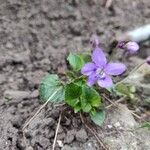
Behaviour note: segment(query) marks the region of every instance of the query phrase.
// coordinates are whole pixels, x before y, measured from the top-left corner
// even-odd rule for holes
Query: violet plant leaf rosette
[[[88,76],[87,85],[91,87],[92,86],[97,82],[100,87],[105,88],[111,88],[113,86],[113,82],[111,78],[111,75],[114,76],[120,75],[126,70],[126,66],[124,64],[120,63],[114,63],[112,62],[108,63],[105,55],[101,48],[97,47],[96,47],[92,54],[92,62],[86,63],[81,70],[81,73],[86,76]]]

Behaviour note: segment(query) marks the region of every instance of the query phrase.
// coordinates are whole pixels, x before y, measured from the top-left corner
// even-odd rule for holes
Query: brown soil
[[[0,150],[24,150],[25,148],[37,150],[51,150],[54,137],[54,132],[57,124],[59,113],[59,109],[52,110],[51,106],[49,104],[30,125],[25,133],[26,141],[26,145],[24,142],[21,130],[26,120],[32,116],[41,105],[38,95],[38,88],[41,78],[48,72],[61,74],[66,68],[66,64],[65,60],[66,54],[70,51],[83,51],[88,49],[88,43],[90,35],[95,32],[100,36],[101,44],[106,50],[107,52],[111,51],[115,35],[150,22],[150,0],[113,0],[111,7],[108,9],[104,7],[105,1],[93,0],[87,0],[83,1],[79,0],[24,0],[0,0],[0,48],[0,91]],[[86,150],[86,143],[94,139],[91,134],[87,133],[82,125],[78,115],[76,117],[69,112],[65,113],[58,136],[58,139],[63,141],[68,147],[71,146],[73,150]],[[141,44],[141,56],[145,58],[148,54],[148,43]],[[12,99],[10,100],[6,100],[5,95],[11,95]],[[60,149],[57,143],[56,148],[58,150]]]

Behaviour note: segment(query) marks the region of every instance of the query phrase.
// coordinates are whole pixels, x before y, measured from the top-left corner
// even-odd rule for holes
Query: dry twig
[[[92,130],[86,123],[83,118],[82,114],[80,112],[80,117],[82,122],[85,126],[95,137],[101,146],[104,150],[109,150],[105,145],[98,135],[97,134],[97,133]]]
[[[118,101],[114,102],[113,102],[108,98],[104,95],[102,96],[111,103],[110,105],[106,107],[108,109],[113,106],[114,106],[119,108],[118,103],[119,103],[125,100],[125,97],[120,98]],[[136,118],[141,119],[141,117],[134,113],[134,112],[130,110],[131,114],[136,117]]]
[[[59,90],[59,89],[55,91],[49,98],[37,111],[29,120],[24,126],[22,130],[24,131],[24,130],[31,122],[39,113],[47,104]]]
[[[62,112],[61,110],[61,113],[60,113],[57,126],[54,139],[53,146],[52,150],[56,149],[55,148],[57,137],[60,124],[61,120]]]
[[[111,103],[111,104],[105,107],[107,109],[112,108],[110,107],[115,106],[117,106],[118,104],[119,103],[125,100],[125,97],[121,97],[120,99],[116,101],[115,104],[115,105],[114,104],[114,103]]]
[[[132,110],[130,110],[131,114],[137,118],[138,119],[142,119],[139,115],[135,114]]]
[[[115,106],[119,105],[117,104],[119,103],[114,102],[107,97],[103,94],[102,96],[108,101]]]

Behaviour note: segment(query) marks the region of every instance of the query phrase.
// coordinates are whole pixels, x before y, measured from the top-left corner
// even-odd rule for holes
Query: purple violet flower
[[[135,42],[129,42],[127,43],[126,43],[125,47],[127,51],[128,49],[128,52],[132,54],[136,53],[139,49],[139,45]]]
[[[148,56],[148,58],[146,60],[147,64],[149,64],[150,66],[150,56]]]
[[[116,76],[121,74],[126,70],[126,66],[124,64],[120,63],[111,63],[113,62],[107,63],[107,61],[105,55],[102,50],[98,47],[96,47],[92,54],[92,62],[90,62],[84,65],[82,69],[81,68],[81,73],[84,75],[88,76],[88,78],[87,85],[90,86],[94,85],[97,82],[99,86],[106,88],[108,88],[112,87],[113,83],[111,78],[110,75]]]
[[[127,42],[123,41],[119,41],[121,42],[118,42],[117,47],[121,49],[125,49],[127,53],[132,54],[136,53],[139,49],[139,45],[135,42],[131,41]]]
[[[90,43],[92,47],[93,48],[94,48],[98,47],[100,42],[99,43],[99,39],[97,35],[95,34],[93,34],[90,39]]]

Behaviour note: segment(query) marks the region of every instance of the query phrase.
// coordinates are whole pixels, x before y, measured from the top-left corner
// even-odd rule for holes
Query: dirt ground
[[[112,43],[114,42],[116,34],[125,32],[139,26],[144,25],[150,22],[150,0],[113,0],[112,4],[110,8],[105,8],[105,0],[19,0],[0,0],[0,150],[51,150],[59,114],[60,113],[59,108],[54,109],[49,105],[45,107],[36,119],[29,126],[25,132],[26,141],[23,137],[21,130],[26,120],[30,118],[42,104],[39,100],[38,93],[38,87],[41,79],[47,72],[60,74],[66,70],[66,65],[65,56],[71,51],[83,51],[90,48],[88,44],[90,35],[96,32],[100,37],[101,44],[108,53],[113,49]],[[63,117],[59,131],[58,140],[62,141],[65,146],[61,149],[59,144],[57,142],[56,150],[100,150],[94,138],[83,126],[78,115],[75,115],[68,110]],[[144,58],[150,54],[149,43],[147,42],[141,44],[140,57]],[[7,95],[10,95],[12,99],[6,98]],[[149,150],[140,148],[137,150]]]

